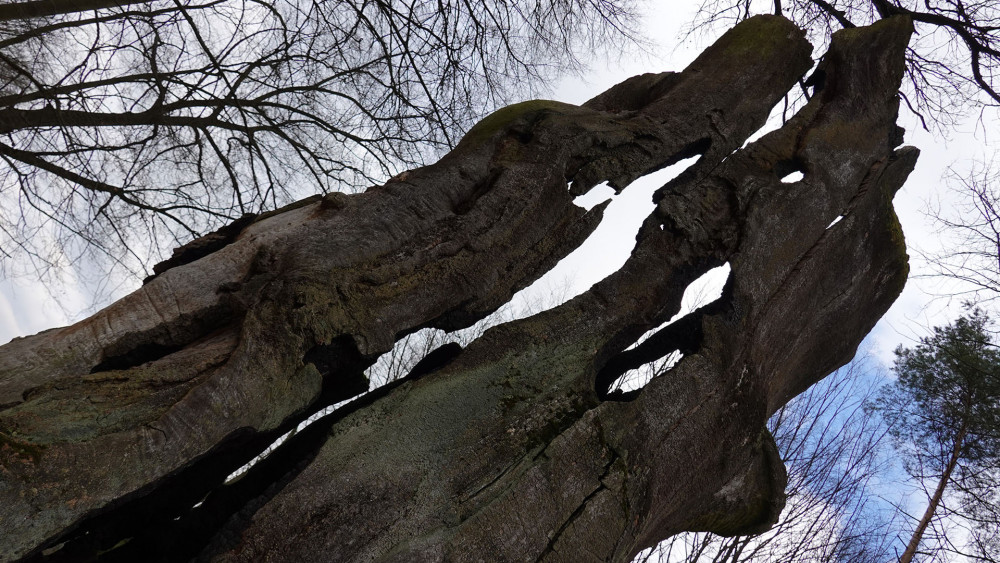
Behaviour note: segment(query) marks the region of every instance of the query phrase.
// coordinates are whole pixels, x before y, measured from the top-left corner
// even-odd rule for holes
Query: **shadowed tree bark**
[[[822,88],[784,127],[740,148],[812,64],[802,32],[782,17],[761,16],[737,25],[682,72],[633,77],[580,107],[540,100],[510,106],[481,121],[438,164],[409,171],[360,195],[329,194],[235,225],[183,247],[140,290],[76,325],[16,340],[0,348],[0,550],[3,560],[162,559],[373,561],[501,560],[627,561],[640,550],[684,529],[735,535],[768,528],[783,507],[784,470],[764,421],[789,399],[849,360],[861,339],[901,291],[907,270],[904,242],[890,202],[917,159],[895,124],[904,50],[912,28],[904,17],[837,33],[821,65]],[[696,153],[700,160],[654,195],[658,206],[641,227],[632,256],[620,270],[560,307],[494,328],[462,350],[451,347],[409,377],[365,395],[299,434],[236,482],[222,481],[274,438],[319,408],[365,390],[363,370],[407,333],[429,326],[452,330],[469,325],[499,307],[584,240],[601,219],[602,205],[586,213],[572,199],[604,181],[620,191],[636,178]],[[723,297],[666,327],[630,351],[629,346],[677,312],[684,288],[703,272],[728,261],[733,271]],[[609,395],[608,387],[621,373],[679,349],[685,357],[635,395]],[[798,182],[781,182],[793,170],[805,174]]]

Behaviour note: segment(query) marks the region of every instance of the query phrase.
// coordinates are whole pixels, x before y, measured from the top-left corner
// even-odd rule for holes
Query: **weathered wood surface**
[[[813,99],[781,129],[739,149],[812,64],[802,32],[779,17],[757,17],[737,26],[682,72],[633,77],[580,107],[545,101],[519,103],[487,117],[437,164],[408,172],[360,195],[316,197],[218,235],[184,259],[185,252],[139,290],[77,325],[13,341],[0,351],[0,560],[134,559],[156,553],[169,560],[257,561],[628,560],[639,550],[683,529],[734,533],[767,528],[783,505],[784,470],[763,422],[786,401],[850,359],[859,342],[901,291],[907,272],[905,247],[890,201],[915,163],[917,150],[903,147],[895,121],[904,50],[912,28],[904,18],[837,33],[820,67]],[[223,477],[313,410],[364,390],[363,370],[400,337],[422,327],[460,328],[490,313],[579,245],[600,221],[602,206],[586,213],[571,200],[604,180],[619,190],[636,178],[695,153],[697,164],[660,190],[627,264],[581,296],[546,313],[495,328],[437,369],[367,396],[304,433],[234,485],[222,486]],[[728,261],[733,270],[722,299],[671,325],[631,353],[622,351],[677,312],[684,287],[703,272]],[[684,360],[633,397],[607,397],[606,384],[627,368],[674,351],[684,350]],[[801,182],[781,183],[781,176],[795,169],[805,173]]]

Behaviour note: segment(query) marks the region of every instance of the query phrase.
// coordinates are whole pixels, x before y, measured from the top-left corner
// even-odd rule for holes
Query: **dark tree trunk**
[[[811,65],[803,33],[781,17],[754,17],[727,34],[682,72],[634,77],[580,107],[540,100],[511,106],[485,119],[436,165],[407,172],[359,196],[330,195],[245,221],[186,246],[141,289],[81,323],[8,343],[0,351],[0,560],[147,560],[280,561],[627,561],[639,550],[681,530],[745,533],[771,526],[783,505],[784,469],[763,423],[772,411],[846,361],[904,286],[908,257],[890,201],[914,165],[917,150],[903,147],[895,121],[903,52],[912,28],[903,18],[837,33],[819,69],[813,98],[785,127],[739,149]],[[618,190],[633,180],[694,153],[702,158],[659,192],[627,264],[586,293],[550,311],[495,328],[463,350],[439,357],[436,368],[368,394],[300,434],[237,482],[223,486],[224,477],[319,406],[356,395],[367,386],[362,371],[399,338],[422,327],[460,328],[492,312],[582,242],[600,221],[602,207],[584,213],[571,199],[605,180]],[[684,287],[703,272],[728,261],[733,269],[722,299],[674,323],[630,352],[625,349],[677,312]],[[619,373],[679,349],[687,355],[635,396],[608,395],[607,386]],[[780,182],[793,169],[805,173],[800,183]]]

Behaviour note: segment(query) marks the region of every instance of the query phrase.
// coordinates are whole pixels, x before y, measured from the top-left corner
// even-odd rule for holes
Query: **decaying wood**
[[[634,77],[580,107],[543,100],[513,105],[486,118],[436,164],[405,173],[360,195],[332,194],[264,215],[190,246],[137,291],[81,323],[13,341],[0,352],[0,560],[145,560],[280,561],[627,561],[639,550],[684,529],[739,534],[771,526],[783,505],[784,469],[763,422],[782,404],[851,358],[858,344],[903,288],[907,271],[905,247],[890,201],[916,162],[916,149],[898,147],[897,93],[911,23],[901,17],[835,34],[810,102],[783,127],[740,149],[773,107],[810,67],[810,48],[801,31],[780,17],[755,17],[729,32],[682,72]],[[571,200],[605,180],[618,191],[645,174],[697,153],[697,163],[658,191],[628,263],[588,292],[550,311],[492,329],[464,350],[451,349],[402,382],[370,393],[311,427],[235,483],[223,486],[223,478],[317,408],[365,390],[364,369],[403,336],[424,327],[461,328],[494,311],[579,245],[600,222],[603,205],[586,213]],[[677,312],[684,288],[706,270],[729,261],[733,270],[722,299],[679,320],[631,351],[624,350]],[[682,349],[684,360],[633,396],[608,395],[607,385],[622,371]],[[804,179],[784,184],[780,177],[797,169]]]

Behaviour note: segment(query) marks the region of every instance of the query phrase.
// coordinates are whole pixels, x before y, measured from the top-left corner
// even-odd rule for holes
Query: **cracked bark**
[[[425,561],[452,560],[627,561],[639,550],[683,529],[743,534],[771,526],[783,505],[784,469],[763,421],[783,403],[851,358],[856,346],[901,291],[907,272],[905,248],[890,202],[916,161],[916,149],[898,148],[897,93],[911,23],[899,18],[836,33],[822,65],[823,87],[787,125],[740,149],[778,100],[809,69],[811,48],[793,24],[774,16],[753,18],[729,32],[682,72],[634,77],[579,107],[544,100],[513,105],[485,119],[435,165],[410,171],[362,194],[316,197],[242,223],[187,247],[136,292],[76,325],[15,340],[0,350],[0,560],[180,560]],[[632,256],[620,270],[561,307],[490,330],[464,350],[447,349],[406,380],[371,392],[299,434],[239,481],[223,486],[224,477],[314,410],[364,390],[363,370],[399,338],[423,327],[460,328],[492,312],[581,243],[600,221],[603,205],[584,213],[571,199],[604,180],[619,191],[636,178],[695,153],[699,161],[655,194],[657,207],[641,227]],[[677,312],[684,287],[706,270],[729,261],[733,273],[722,298],[652,339],[663,355],[683,346],[686,356],[628,401],[606,401],[607,369],[654,356],[653,344],[627,355],[622,351]],[[780,182],[790,166],[805,173],[799,183]]]

